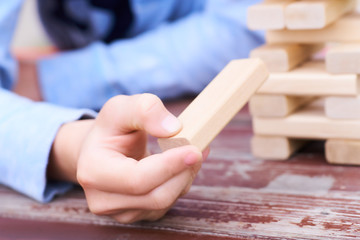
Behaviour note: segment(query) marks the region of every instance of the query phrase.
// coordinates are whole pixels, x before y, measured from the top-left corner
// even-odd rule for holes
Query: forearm
[[[65,182],[53,181],[48,181],[46,177],[46,171],[52,145],[60,127],[69,122],[84,118],[96,117],[96,113],[85,109],[69,109],[45,103],[35,103],[0,88],[0,148],[2,151],[0,157],[0,173],[0,183],[10,187],[39,201],[47,202],[51,200],[54,195],[64,193],[71,185]],[[72,141],[70,138],[66,140]]]
[[[65,124],[61,126],[57,134],[53,143],[50,155],[47,171],[47,175],[50,180],[70,181],[74,183],[77,183],[76,175],[77,163],[82,144],[85,138],[92,127],[94,123],[94,120],[81,120],[77,121],[71,122]]]
[[[118,40],[109,45],[98,42],[85,48],[56,55],[51,58],[45,59],[39,62],[39,77],[45,100],[67,106],[99,108],[113,95],[122,94],[130,95],[145,92],[154,94],[162,98],[173,98],[188,93],[199,93],[217,73],[232,59],[248,57],[249,50],[263,42],[260,36],[247,30],[245,22],[245,8],[251,1],[236,1],[232,4],[220,4],[219,9],[213,6],[210,10],[195,13],[173,22],[164,23],[156,28],[130,39]],[[69,96],[68,92],[76,93]]]

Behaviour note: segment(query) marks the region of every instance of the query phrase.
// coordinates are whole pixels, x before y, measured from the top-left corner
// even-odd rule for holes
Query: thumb
[[[130,133],[139,130],[143,130],[156,137],[169,137],[179,132],[182,127],[180,121],[166,109],[162,102],[157,96],[150,94],[139,94],[130,96],[120,95],[112,98],[104,105],[99,114],[97,120],[97,125],[103,129],[107,134],[114,135],[120,135]]]

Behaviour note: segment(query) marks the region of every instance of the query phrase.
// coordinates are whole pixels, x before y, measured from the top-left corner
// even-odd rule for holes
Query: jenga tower
[[[360,72],[360,14],[355,13],[356,0],[267,0],[248,9],[248,27],[253,30],[266,30],[266,44],[252,51],[250,57],[258,57],[264,60],[270,71],[270,77],[253,97],[250,101],[250,112],[253,117],[253,124],[254,136],[252,140],[252,151],[255,156],[266,159],[287,159],[310,139],[321,139],[326,140],[325,149],[327,162],[338,164],[360,164],[360,103],[359,88],[360,84],[358,76]]]

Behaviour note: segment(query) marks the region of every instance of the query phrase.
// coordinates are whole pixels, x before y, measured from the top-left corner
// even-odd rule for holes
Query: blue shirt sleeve
[[[10,1],[0,1],[0,108],[0,183],[12,188],[37,200],[45,202],[51,200],[54,195],[63,193],[71,187],[70,183],[58,182],[49,182],[46,178],[46,172],[49,154],[54,138],[60,126],[67,122],[76,120],[84,116],[90,116],[95,117],[96,113],[90,110],[82,109],[71,109],[60,107],[45,103],[35,103],[27,99],[17,96],[10,91],[14,82],[16,70],[16,64],[10,53],[9,48],[17,17],[22,1],[20,0],[14,0]]]
[[[257,1],[250,0],[235,1],[227,0],[208,0],[201,11],[197,8],[189,14],[173,21],[165,21],[161,24],[129,39],[119,40],[107,45],[100,42],[96,42],[83,49],[62,53],[41,61],[38,66],[43,95],[47,101],[67,106],[80,107],[100,108],[107,99],[116,94],[133,94],[146,92],[155,94],[162,98],[172,98],[187,93],[199,93],[217,73],[232,59],[248,57],[249,51],[263,42],[263,35],[258,32],[250,32],[246,26],[246,8]],[[167,1],[155,1],[160,5]],[[141,14],[152,14],[143,10]]]
[[[46,103],[35,103],[25,98],[20,97],[6,90],[0,89],[0,147],[1,151],[0,158],[0,183],[10,187],[39,201],[46,202],[51,200],[56,194],[60,194],[68,190],[72,185],[64,182],[55,182],[47,181],[46,176],[47,165],[51,147],[54,139],[58,130],[61,125],[67,122],[76,120],[82,117],[94,117],[95,113],[89,110],[79,109],[70,109],[53,105]]]

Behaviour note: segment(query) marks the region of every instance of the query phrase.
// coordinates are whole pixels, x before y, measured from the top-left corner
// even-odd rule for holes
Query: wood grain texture
[[[315,97],[307,96],[301,97],[303,96],[294,96],[276,95],[272,95],[256,94],[250,99],[249,104],[249,108],[251,116],[262,117],[284,117],[290,114],[315,99]]]
[[[356,96],[358,97],[329,97],[325,99],[325,113],[328,118],[337,119],[360,119],[360,96]]]
[[[269,43],[298,43],[307,44],[314,43],[337,42],[360,42],[360,31],[355,31],[360,28],[360,16],[357,12],[357,14],[348,14],[341,18],[337,21],[330,25],[322,29],[302,30],[280,30],[268,31],[266,34],[266,41]]]
[[[360,139],[360,121],[354,120],[334,120],[326,117],[324,111],[324,104],[322,100],[317,100],[293,114],[284,118],[264,118],[256,117],[253,119],[254,133],[258,135],[283,136],[294,138],[317,139],[330,139],[334,138],[349,139]]]
[[[261,94],[272,94],[304,96],[304,95],[317,96],[357,96],[359,91],[359,81],[356,74],[342,74],[336,75],[330,74],[326,71],[324,62],[320,61],[308,61],[290,72],[282,73],[271,73],[269,77],[257,92]]]
[[[165,138],[159,139],[159,144],[163,151],[167,149],[190,144],[196,146],[199,150],[203,151],[217,135],[235,115],[247,102],[250,98],[266,79],[268,76],[268,72],[264,63],[259,59],[242,59],[232,61],[223,69],[180,115],[179,119],[182,123],[183,127],[181,131],[176,135],[170,138]]]
[[[286,137],[272,136],[254,136],[251,140],[251,151],[254,156],[261,159],[280,160],[286,160],[297,151],[306,144],[307,140],[295,139],[290,139]]]
[[[325,148],[326,158],[329,163],[335,164],[358,165],[360,165],[360,141],[358,140],[350,140],[334,139],[330,139],[326,141]]]
[[[292,30],[305,29],[321,29],[332,23],[337,20],[343,15],[355,9],[356,0],[304,0],[300,1],[294,2],[286,6],[285,11],[285,23],[287,28]]]
[[[326,70],[330,73],[338,74],[351,73],[360,74],[360,43],[348,43],[346,44],[341,44],[334,46],[330,47],[326,55]]]
[[[250,6],[247,11],[247,25],[250,29],[257,30],[265,29],[268,30],[283,29],[285,26],[285,6],[294,0],[275,0],[273,1],[265,1],[261,3]]]
[[[255,58],[259,58],[263,60],[267,66],[270,72],[286,72],[292,69],[302,63],[309,58],[323,47],[323,44],[306,45],[304,44],[269,44],[258,47],[250,52],[250,57]]]
[[[83,192],[77,189],[47,204],[41,204],[4,187],[0,187],[0,236],[5,239],[73,239],[77,237],[85,239],[147,239],[151,240],[174,239],[205,239],[253,239],[276,240],[311,239],[315,240],[342,239],[360,239],[360,181],[358,181],[359,167],[329,165],[324,158],[322,142],[316,142],[308,145],[285,162],[265,161],[254,158],[250,152],[251,119],[245,107],[217,137],[212,143],[212,150],[208,159],[204,163],[189,193],[181,197],[161,221],[122,225],[107,217],[95,216],[89,212]],[[166,105],[174,115],[180,113],[190,102],[174,102]],[[150,140],[150,148],[154,153],[159,151],[155,138]]]

